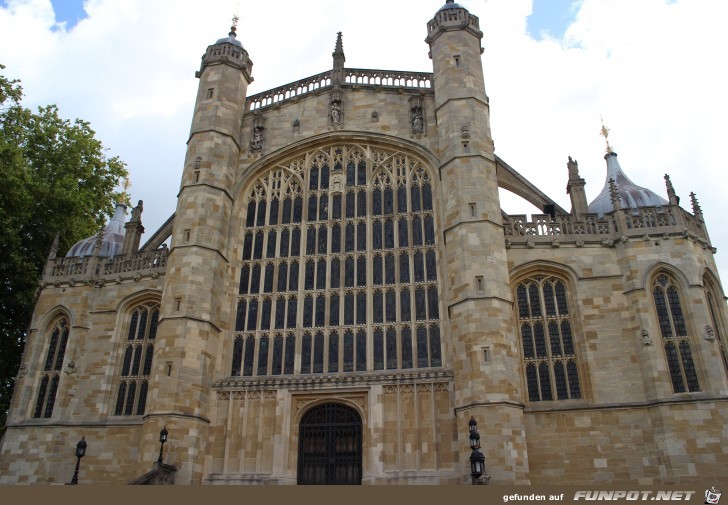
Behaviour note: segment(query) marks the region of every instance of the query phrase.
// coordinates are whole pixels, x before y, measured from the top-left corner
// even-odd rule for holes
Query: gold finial
[[[602,127],[600,133],[605,139],[607,147],[606,151],[608,154],[613,152],[608,140],[610,129],[607,128],[604,124],[603,118],[600,117],[602,123]]]
[[[231,35],[235,35],[237,30],[238,24],[240,18],[237,14],[239,8],[239,4],[232,18]]]

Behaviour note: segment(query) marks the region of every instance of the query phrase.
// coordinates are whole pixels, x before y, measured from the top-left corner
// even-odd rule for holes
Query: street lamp
[[[481,448],[480,441],[480,436],[477,430],[477,423],[472,416],[469,422],[469,435],[470,447],[472,452],[470,457],[472,484],[474,485],[483,483],[478,480],[484,473],[484,467],[485,457],[479,449]]]
[[[76,448],[75,454],[77,458],[77,461],[72,479],[70,483],[72,485],[78,485],[78,476],[81,458],[85,456],[85,452],[87,447],[87,443],[85,440],[85,436],[82,436],[82,439],[77,443]]]
[[[160,449],[159,456],[157,462],[160,464],[164,463],[163,462],[163,446],[166,441],[167,441],[168,433],[168,432],[165,425],[164,428],[160,431],[160,435],[159,440],[161,444]]]

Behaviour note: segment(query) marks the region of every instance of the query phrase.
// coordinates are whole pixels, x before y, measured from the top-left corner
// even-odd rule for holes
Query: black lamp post
[[[159,440],[161,444],[160,449],[159,456],[157,462],[160,464],[164,463],[163,462],[163,446],[166,441],[167,441],[168,433],[166,426],[160,431],[160,435]]]
[[[479,449],[481,448],[480,441],[480,436],[477,430],[477,423],[472,416],[469,422],[469,435],[470,447],[472,452],[470,457],[472,484],[474,485],[483,483],[478,480],[484,473],[484,467],[485,457]]]
[[[87,443],[85,440],[85,436],[83,436],[81,440],[77,443],[76,448],[75,454],[77,458],[77,461],[72,479],[70,483],[72,485],[78,485],[78,476],[81,458],[85,456],[85,452],[87,447]]]

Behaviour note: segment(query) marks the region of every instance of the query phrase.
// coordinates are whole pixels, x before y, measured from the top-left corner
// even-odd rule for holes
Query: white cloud
[[[669,173],[685,208],[689,208],[689,193],[695,190],[702,204],[724,279],[728,279],[728,231],[720,226],[728,182],[722,169],[728,107],[722,95],[726,88],[725,49],[728,45],[728,4],[723,0],[609,0],[581,0],[576,18],[562,40],[535,41],[526,34],[526,18],[531,12],[531,0],[461,0],[479,18],[484,32],[486,88],[491,100],[492,128],[497,153],[568,210],[570,204],[565,192],[567,155],[578,158],[589,198],[595,197],[605,183],[604,144],[598,133],[603,115],[622,166],[635,182],[664,195],[663,174]],[[193,74],[207,45],[226,35],[237,0],[210,2],[203,0],[86,0],[87,17],[69,30],[55,22],[50,0],[10,0],[7,8],[0,8],[0,63],[7,65],[6,75],[22,79],[28,105],[58,103],[64,116],[88,119],[106,146],[128,163],[133,183],[132,198],[145,200],[144,223],[149,234],[174,211],[197,82]],[[430,71],[425,24],[444,1],[396,2],[381,0],[359,3],[323,0],[316,3],[270,0],[251,12],[241,3],[239,37],[253,59],[255,81],[248,91],[253,94],[330,68],[336,32],[343,31],[347,66]]]

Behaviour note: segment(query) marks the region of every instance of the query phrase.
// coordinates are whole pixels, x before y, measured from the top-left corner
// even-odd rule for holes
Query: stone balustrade
[[[527,215],[512,215],[503,217],[504,232],[508,245],[523,243],[530,245],[541,243],[565,242],[574,241],[582,244],[586,242],[600,242],[612,245],[617,239],[655,235],[680,235],[689,236],[710,247],[710,241],[703,221],[678,206],[664,206],[662,207],[644,207],[633,209],[622,209],[603,216],[589,214],[577,217],[572,215],[558,215],[554,217],[547,214],[534,214],[529,222]]]
[[[344,80],[341,87],[354,86],[367,86],[381,88],[424,90],[432,89],[433,83],[433,73],[364,69],[344,68]],[[294,100],[313,92],[332,87],[333,83],[332,71],[327,71],[248,97],[246,101],[246,110],[255,110]]]
[[[119,255],[109,258],[90,256],[53,258],[49,259],[44,272],[43,281],[49,284],[67,283],[71,284],[103,280],[113,280],[122,276],[132,277],[150,275],[157,277],[165,270],[167,264],[168,250],[165,246],[155,250],[135,253],[130,256]]]

